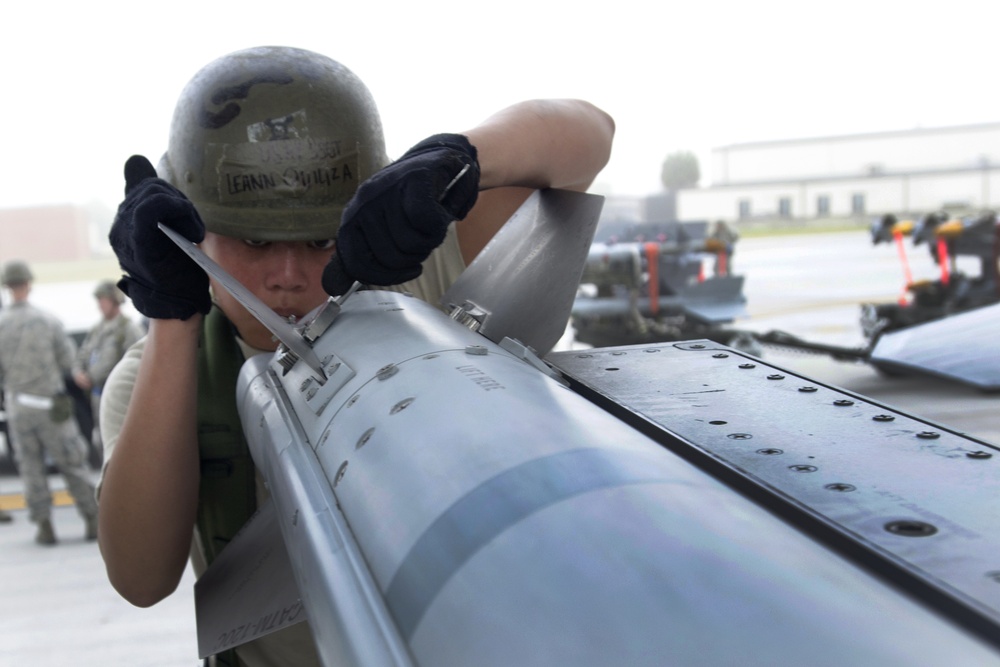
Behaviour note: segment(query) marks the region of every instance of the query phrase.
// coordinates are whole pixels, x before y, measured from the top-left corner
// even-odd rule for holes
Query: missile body
[[[356,293],[313,346],[327,373],[323,384],[300,362],[288,370],[267,355],[248,360],[239,378],[238,403],[253,456],[268,485],[299,592],[324,662],[329,665],[888,665],[999,664],[995,649],[828,549],[567,388],[559,379],[411,297],[382,291]]]

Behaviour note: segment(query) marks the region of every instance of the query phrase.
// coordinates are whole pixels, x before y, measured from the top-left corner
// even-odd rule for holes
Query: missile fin
[[[604,197],[565,190],[549,189],[534,192],[515,213],[444,295],[441,303],[450,310],[468,306],[486,312],[477,330],[496,344],[508,337],[530,347],[542,358],[564,333],[603,204]]]
[[[254,515],[195,583],[195,593],[199,657],[204,658],[243,644],[270,633],[306,620],[307,614],[302,604],[277,519],[274,503],[268,500]]]

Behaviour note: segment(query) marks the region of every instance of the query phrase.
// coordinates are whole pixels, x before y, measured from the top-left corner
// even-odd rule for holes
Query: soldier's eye
[[[244,239],[243,242],[247,245],[253,247],[262,247],[266,246],[271,242],[267,241],[255,240],[248,239]]]
[[[308,245],[312,248],[320,250],[328,250],[333,248],[335,244],[335,239],[323,239],[325,240],[310,241]]]

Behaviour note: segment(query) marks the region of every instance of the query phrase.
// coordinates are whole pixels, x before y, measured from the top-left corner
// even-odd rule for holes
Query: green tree
[[[664,187],[669,191],[695,187],[700,179],[700,169],[697,157],[691,151],[678,151],[667,156],[662,164],[661,179]]]

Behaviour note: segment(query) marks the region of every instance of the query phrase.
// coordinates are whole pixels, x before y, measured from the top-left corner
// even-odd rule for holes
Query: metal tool
[[[277,314],[260,299],[227,272],[217,263],[209,257],[195,244],[180,234],[159,222],[158,227],[183,251],[203,269],[214,278],[262,324],[292,353],[307,364],[322,379],[326,378],[323,366],[317,355],[298,331],[288,322]]]

